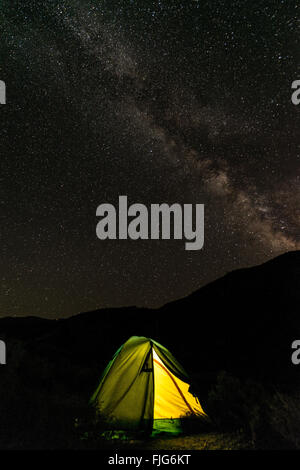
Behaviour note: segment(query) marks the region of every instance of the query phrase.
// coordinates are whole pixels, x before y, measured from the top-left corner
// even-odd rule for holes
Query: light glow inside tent
[[[158,356],[152,347],[154,374],[154,420],[159,419],[175,419],[187,416],[198,415],[203,415],[205,414],[197,398],[192,395],[189,391],[189,384],[182,381],[169,371]]]

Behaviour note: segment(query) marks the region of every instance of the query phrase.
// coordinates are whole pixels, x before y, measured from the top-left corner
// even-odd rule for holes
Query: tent
[[[100,379],[99,385],[92,396],[90,401],[95,407],[97,412],[111,429],[138,430],[151,431],[155,433],[163,431],[175,433],[182,432],[182,419],[195,418],[207,419],[207,415],[203,410],[198,399],[192,392],[188,375],[182,367],[167,349],[152,339],[144,337],[133,336],[120,347],[106,367]]]

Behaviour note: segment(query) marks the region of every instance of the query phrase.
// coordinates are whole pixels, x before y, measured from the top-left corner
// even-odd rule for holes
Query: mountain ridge
[[[0,319],[0,338],[9,342],[19,340],[33,354],[46,358],[52,357],[57,359],[63,356],[79,362],[84,366],[90,360],[103,366],[121,344],[133,335],[148,336],[165,345],[185,364],[189,364],[189,370],[199,373],[204,371],[208,374],[223,370],[241,376],[257,377],[261,380],[299,381],[299,374],[296,366],[291,363],[291,345],[294,340],[300,338],[300,322],[298,318],[298,307],[300,300],[300,250],[286,253],[256,266],[233,271],[199,289],[188,296],[168,303],[157,309],[150,309],[137,307],[109,308],[81,313],[64,319],[54,320],[32,317],[22,317],[18,318],[6,317]]]

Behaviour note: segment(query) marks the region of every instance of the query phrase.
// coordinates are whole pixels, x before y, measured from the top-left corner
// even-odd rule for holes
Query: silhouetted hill
[[[156,310],[145,309],[133,307],[105,309],[84,313],[65,319],[53,321],[36,318],[5,318],[0,320],[0,337],[6,339],[9,346],[10,341],[21,340],[32,356],[58,364],[80,364],[82,368],[97,372],[96,377],[88,377],[86,387],[92,386],[94,379],[97,383],[98,374],[118,347],[131,335],[140,335],[149,336],[166,345],[185,366],[197,376],[210,377],[222,369],[238,375],[276,382],[299,381],[299,370],[291,362],[291,344],[294,339],[300,339],[300,322],[298,313],[300,301],[300,250],[284,254],[261,265],[232,272],[200,289],[187,297],[170,303]],[[73,382],[78,382],[75,376]]]
[[[176,323],[181,320],[182,336],[188,333],[190,348],[181,347],[180,334],[174,337],[174,348],[176,342],[181,350],[182,355],[188,357],[193,362],[197,350],[201,368],[224,369],[243,375],[253,375],[261,379],[284,380],[298,380],[299,371],[291,362],[291,344],[294,339],[300,338],[299,304],[300,300],[300,250],[284,254],[261,265],[246,269],[237,270],[195,292],[185,299],[181,299],[164,306],[160,311],[160,317],[172,318],[172,312],[176,312]]]
[[[13,337],[18,339],[27,340],[38,337],[43,334],[53,330],[55,327],[55,322],[51,320],[32,316],[26,317],[8,317],[0,318],[0,328],[1,338],[4,339],[7,337]]]

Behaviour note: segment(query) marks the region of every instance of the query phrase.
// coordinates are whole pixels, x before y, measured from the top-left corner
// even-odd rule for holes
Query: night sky
[[[300,78],[299,3],[295,1],[200,1],[27,0],[3,0],[0,9],[0,79],[7,83],[7,104],[0,107],[1,296],[0,315],[35,315],[58,318],[103,307],[133,305],[155,307],[185,295],[234,269],[261,263],[281,253],[300,248],[300,170],[299,107],[291,103],[291,82]],[[96,236],[96,207],[105,201],[117,205],[119,195],[127,195],[130,203],[205,203],[205,239],[203,251],[186,251],[181,240],[118,240],[100,241]]]

